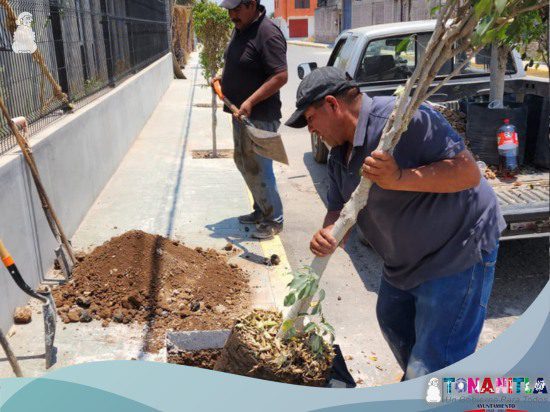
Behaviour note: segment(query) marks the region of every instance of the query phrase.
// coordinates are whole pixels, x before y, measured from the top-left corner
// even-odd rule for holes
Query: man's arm
[[[273,95],[283,87],[288,82],[288,71],[285,69],[273,75],[244,102],[241,104],[238,115],[249,117],[252,111],[252,108],[261,101],[265,100]]]
[[[435,162],[421,167],[408,169],[400,169],[393,157],[386,152],[376,151],[366,158],[362,167],[363,176],[367,177],[384,189],[393,190],[440,193],[453,193],[469,189],[478,186],[482,175],[473,157],[468,150],[463,150],[454,157]]]

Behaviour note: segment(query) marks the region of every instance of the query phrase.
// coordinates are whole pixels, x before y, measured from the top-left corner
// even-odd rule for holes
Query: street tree
[[[498,103],[495,107],[502,107],[504,96],[505,77],[508,57],[511,50],[516,49],[522,51],[522,59],[529,59],[528,67],[534,65],[536,60],[543,59],[548,60],[547,44],[548,28],[548,1],[540,0],[521,1],[491,0],[481,0],[483,7],[491,13],[484,19],[490,25],[492,19],[496,21],[505,21],[505,25],[488,29],[484,36],[484,41],[491,42],[491,58],[490,65],[491,69],[489,101],[494,101]],[[535,52],[531,51],[528,56],[528,46],[535,42],[540,46]],[[546,53],[544,49],[546,45]]]
[[[196,36],[202,46],[199,54],[200,64],[203,75],[206,79],[210,79],[216,76],[223,66],[223,54],[231,33],[231,22],[226,10],[220,7],[215,3],[209,0],[202,0],[194,4],[192,13]],[[217,104],[216,94],[212,88],[212,98],[211,102],[212,110],[212,117],[213,157],[217,157],[217,149],[216,134],[217,118],[216,116]]]

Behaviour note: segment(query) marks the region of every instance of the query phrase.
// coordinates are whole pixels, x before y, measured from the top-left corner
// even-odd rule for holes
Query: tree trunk
[[[177,79],[186,79],[186,77],[183,72],[175,56],[174,51],[172,53],[173,68],[174,74]]]
[[[216,94],[213,89],[214,88],[211,88],[212,96],[212,104],[211,102],[212,110],[212,130],[213,146],[212,157],[217,157],[217,139],[216,135],[217,119],[216,113],[217,107],[217,101]]]
[[[510,50],[508,46],[498,46],[497,44],[493,44],[492,46],[490,68],[490,93],[489,102],[497,102],[491,107],[496,108],[502,108],[503,106],[506,66],[508,54]]]

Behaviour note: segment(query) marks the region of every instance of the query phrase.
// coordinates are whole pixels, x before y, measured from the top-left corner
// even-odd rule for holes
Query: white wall
[[[90,207],[115,171],[124,156],[152,113],[173,78],[172,57],[168,54],[130,78],[99,99],[54,123],[32,138],[30,143],[48,195],[68,237],[73,235]],[[22,275],[29,284],[35,288],[55,262],[54,250],[57,246],[46,220],[22,155],[17,148],[0,157],[0,186],[4,190],[0,200],[0,236],[11,253]],[[6,271],[0,277],[0,327],[5,331],[11,325],[13,309],[28,302],[28,297],[19,290]]]

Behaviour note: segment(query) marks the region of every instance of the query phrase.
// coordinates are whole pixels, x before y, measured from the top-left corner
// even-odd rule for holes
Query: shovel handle
[[[219,79],[216,79],[211,82],[211,86],[212,86],[216,94],[231,111],[234,115],[238,115],[239,109],[227,98],[223,95],[220,82]]]
[[[48,299],[45,296],[41,295],[33,290],[25,281],[22,277],[13,259],[6,248],[1,239],[0,241],[0,256],[3,263],[14,280],[21,290],[28,295],[41,301],[44,303],[48,303]]]
[[[1,239],[0,240],[0,257],[6,267],[10,266],[10,265],[14,264],[14,262],[11,256],[3,243]]]

